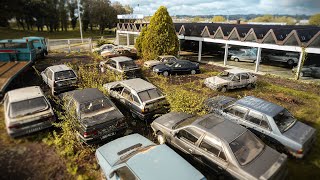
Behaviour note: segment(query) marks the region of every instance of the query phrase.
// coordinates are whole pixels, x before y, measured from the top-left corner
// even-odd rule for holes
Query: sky
[[[137,14],[151,15],[162,5],[167,7],[169,12],[171,16],[178,15],[210,15],[245,14],[288,14],[292,15],[301,14],[311,15],[316,13],[320,13],[320,0],[158,0],[154,1],[150,0],[111,0],[111,2],[117,1],[123,4],[128,4],[134,9],[134,13]]]

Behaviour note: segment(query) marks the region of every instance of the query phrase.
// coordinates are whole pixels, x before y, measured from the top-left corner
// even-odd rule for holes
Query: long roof
[[[300,25],[271,25],[249,24],[235,24],[213,23],[175,23],[174,26],[176,33],[180,35],[198,37],[208,37],[208,38],[232,40],[256,42],[261,43],[271,43],[279,45],[290,45],[310,47],[320,47],[319,39],[320,39],[320,26]],[[123,24],[118,24],[117,29],[123,31],[130,31],[141,32],[141,26],[145,26],[149,25],[144,23],[145,24],[131,23],[130,26],[124,22]],[[253,36],[257,38],[248,40],[247,36]]]
[[[85,88],[87,89],[76,90],[64,93],[66,94],[64,95],[68,95],[72,96],[73,99],[80,104],[83,103],[91,101],[97,99],[103,98],[105,97],[103,93],[96,88]]]
[[[8,97],[10,102],[15,102],[22,101],[27,99],[31,99],[39,97],[43,97],[44,95],[40,87],[38,86],[30,86],[32,87],[27,87],[23,88],[15,89],[8,92],[7,93]]]
[[[139,92],[147,90],[156,88],[157,87],[152,84],[140,78],[135,78],[133,79],[132,79],[121,81],[121,83],[131,88],[137,92]]]

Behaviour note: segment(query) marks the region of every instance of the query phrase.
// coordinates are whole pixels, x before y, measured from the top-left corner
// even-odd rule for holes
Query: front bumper
[[[216,91],[220,89],[220,87],[216,85],[206,81],[204,81],[204,84],[209,88],[213,90],[217,90]]]

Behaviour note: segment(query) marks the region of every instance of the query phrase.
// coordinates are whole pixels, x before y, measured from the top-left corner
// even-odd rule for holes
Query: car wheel
[[[196,74],[196,70],[191,70],[191,74],[193,75]]]
[[[164,71],[163,74],[163,76],[167,77],[168,75],[169,77],[169,72],[168,71]]]
[[[165,138],[162,133],[158,133],[157,138],[157,142],[158,140],[159,144],[165,144],[166,141]]]
[[[239,59],[237,58],[234,59],[235,62],[239,62]]]
[[[252,83],[251,83],[247,85],[247,89],[251,89],[255,87]]]
[[[294,61],[290,59],[290,60],[287,61],[287,63],[291,68],[294,64]]]
[[[299,76],[302,77],[304,77],[304,73],[302,72],[300,72]]]
[[[223,86],[220,90],[220,92],[224,92],[223,93],[227,91],[227,90],[226,86]]]

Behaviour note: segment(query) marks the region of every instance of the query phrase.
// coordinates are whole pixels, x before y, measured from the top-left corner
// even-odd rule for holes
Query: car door
[[[43,80],[47,85],[48,83],[47,76],[47,72],[49,69],[50,68],[46,68],[42,73],[41,71],[41,75]]]
[[[251,110],[250,110],[248,114],[245,117],[246,125],[248,128],[249,129],[256,134],[263,137],[267,137],[270,135],[271,129],[271,128],[266,117],[261,113]]]
[[[246,87],[249,83],[250,76],[246,73],[241,73],[240,76],[240,83],[239,87]]]
[[[173,64],[172,68],[172,72],[174,73],[181,74],[183,71],[184,73],[184,68],[182,63],[178,62],[178,63]]]
[[[184,128],[183,128],[174,133],[174,135],[172,139],[171,138],[171,143],[177,148],[187,154],[193,154],[197,142],[203,133],[196,129],[197,128],[190,127],[186,127]]]
[[[219,174],[225,173],[225,169],[227,168],[228,164],[228,163],[225,152],[221,144],[220,140],[210,135],[205,135],[201,140],[198,147],[195,148],[195,154],[201,158],[201,162],[206,166],[214,171]]]
[[[131,97],[132,99],[131,92],[128,88],[124,87],[122,91],[121,96],[119,100],[121,103],[129,107],[130,109],[132,104],[131,101]]]
[[[54,86],[54,72],[49,69],[46,75],[47,77],[47,82],[48,80],[47,84],[53,88]]]
[[[236,74],[231,78],[231,82],[229,88],[229,89],[233,89],[241,87],[241,83],[240,74]]]

